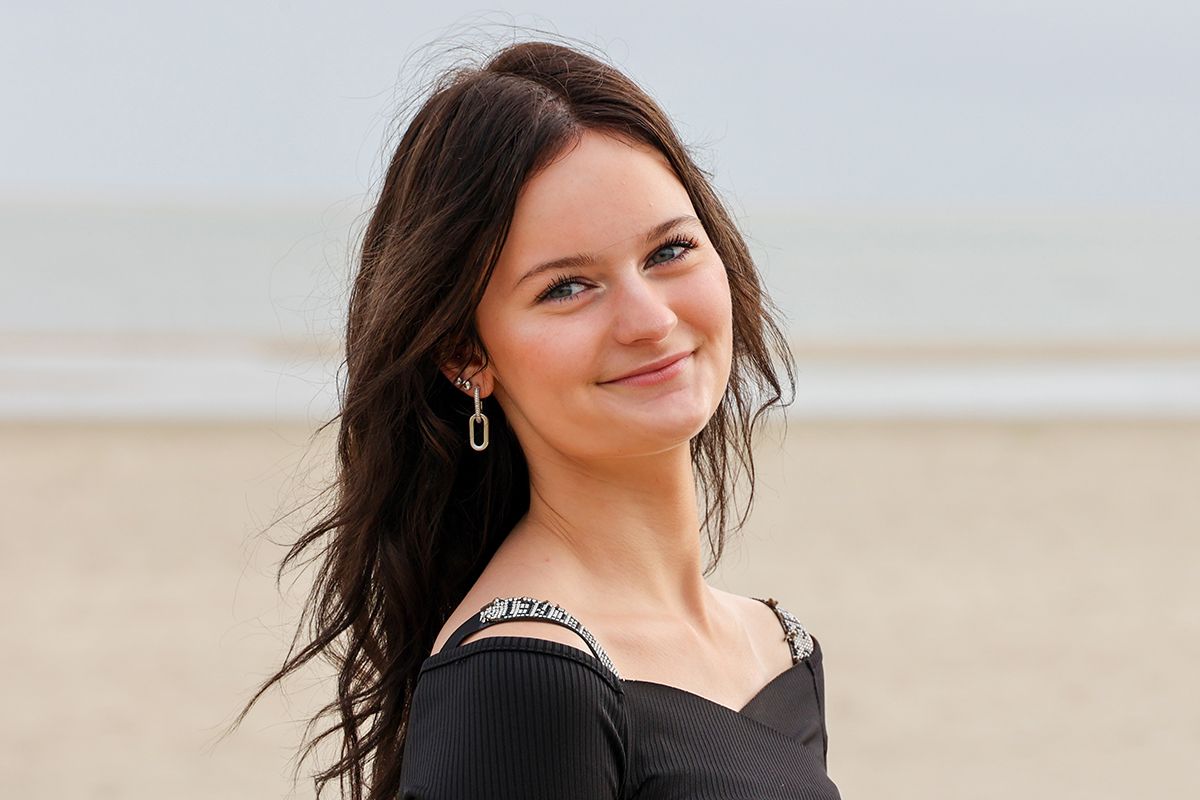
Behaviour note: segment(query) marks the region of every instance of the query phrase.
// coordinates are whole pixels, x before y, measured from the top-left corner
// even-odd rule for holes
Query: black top
[[[822,658],[819,643],[772,598],[756,598],[776,611],[794,664],[771,680],[739,711],[683,689],[650,681],[622,679],[593,635],[559,605],[525,596],[494,599],[453,633],[443,648],[423,662],[413,696],[401,771],[401,800],[466,800],[470,798],[552,800],[840,800],[839,792],[826,773],[827,734],[825,724]],[[515,619],[535,619],[560,624],[580,634],[595,656],[563,643],[526,636],[494,636],[458,645],[464,637],[488,625]]]

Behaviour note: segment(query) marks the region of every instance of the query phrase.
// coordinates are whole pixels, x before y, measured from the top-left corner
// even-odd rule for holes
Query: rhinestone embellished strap
[[[478,615],[480,623],[484,626],[498,622],[525,618],[546,620],[560,624],[573,630],[587,642],[598,659],[620,680],[620,675],[603,649],[592,634],[573,616],[562,607],[552,602],[527,596],[518,597],[498,597],[483,607]]]
[[[772,608],[785,631],[785,639],[787,640],[794,664],[811,655],[814,648],[813,641],[810,635],[795,616],[785,609],[779,606],[775,598],[754,598]]]

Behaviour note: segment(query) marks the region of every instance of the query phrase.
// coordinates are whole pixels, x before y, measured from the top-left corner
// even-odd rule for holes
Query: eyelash
[[[665,261],[655,263],[654,266],[660,266],[674,262],[684,258],[688,252],[698,247],[698,243],[692,236],[676,236],[658,246],[652,253],[652,256],[667,248],[677,246],[685,248],[679,255]],[[561,286],[573,283],[579,280],[579,276],[568,275],[564,274],[556,277],[536,298],[536,302],[547,300],[551,302],[565,302],[575,300],[580,293],[573,294],[558,298],[552,298],[548,297],[554,290]]]

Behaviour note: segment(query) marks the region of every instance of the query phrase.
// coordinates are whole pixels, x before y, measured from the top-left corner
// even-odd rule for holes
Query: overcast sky
[[[454,2],[106,2],[4,2],[0,28],[0,85],[6,122],[0,128],[0,198],[67,196],[338,200],[363,193],[377,176],[396,90],[410,74],[401,68],[425,44],[460,40],[466,24],[484,22],[548,28],[599,46],[660,101],[732,199],[743,207],[779,206],[1200,208],[1200,45],[1200,4],[1192,0],[1057,0],[735,3],[709,9],[702,3],[595,2],[488,6]],[[504,36],[494,23],[485,36]]]

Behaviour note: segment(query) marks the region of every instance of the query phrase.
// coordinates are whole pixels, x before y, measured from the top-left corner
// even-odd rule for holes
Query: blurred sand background
[[[751,523],[727,551],[714,583],[732,591],[775,595],[821,639],[826,655],[831,774],[846,798],[1057,798],[1194,797],[1199,793],[1200,701],[1194,669],[1200,657],[1200,421],[826,421],[812,420],[772,429],[758,444],[760,480]],[[239,730],[218,743],[219,733],[284,652],[305,583],[276,592],[270,569],[282,551],[260,535],[270,521],[319,485],[327,467],[328,435],[309,447],[307,426],[266,424],[7,424],[0,427],[0,473],[7,497],[0,573],[6,592],[0,768],[7,798],[225,798],[312,797],[309,780],[290,781],[303,716],[332,691],[315,671],[266,698]],[[280,524],[269,535],[285,540],[289,529]]]
[[[269,524],[323,487],[332,441],[308,436],[332,411],[353,252],[400,128],[396,114],[435,70],[539,30],[591,43],[658,98],[739,222],[799,358],[797,413],[758,442],[759,488],[748,527],[731,541],[713,584],[741,593],[774,595],[820,638],[826,655],[830,772],[846,800],[1200,798],[1200,328],[1200,158],[1199,14],[1183,0],[1009,3],[748,4],[536,3],[490,14],[465,0],[423,4],[104,4],[10,4],[0,29],[0,105],[16,123],[0,127],[0,575],[7,605],[0,619],[0,797],[27,800],[311,798],[310,762],[292,784],[306,717],[335,694],[324,673],[311,669],[265,697],[239,730],[219,738],[245,701],[283,659],[307,588],[302,572],[275,589],[274,569],[304,516]]]

